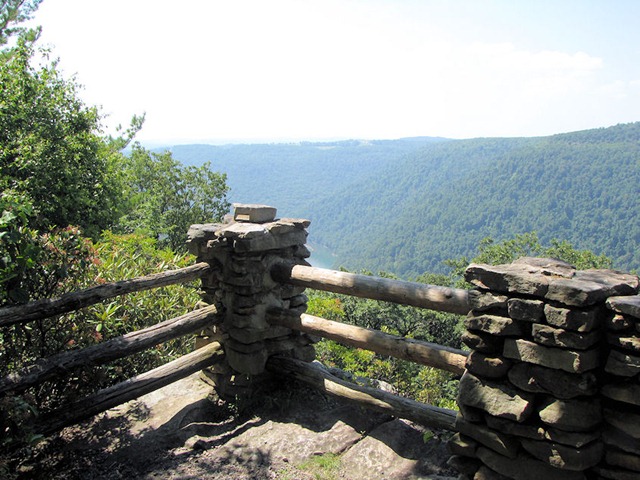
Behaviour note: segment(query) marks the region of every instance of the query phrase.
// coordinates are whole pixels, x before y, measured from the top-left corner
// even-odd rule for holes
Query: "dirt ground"
[[[30,454],[9,464],[10,477],[17,480],[30,479],[279,479],[287,480],[434,479],[454,478],[456,474],[447,467],[446,432],[430,431],[407,422],[354,407],[296,384],[256,402],[255,406],[241,414],[210,400],[211,387],[200,380],[197,374],[97,416],[90,421],[66,429],[36,446]]]

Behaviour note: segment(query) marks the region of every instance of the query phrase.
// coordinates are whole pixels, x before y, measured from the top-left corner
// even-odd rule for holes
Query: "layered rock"
[[[604,383],[601,390],[603,398],[604,409],[603,413],[604,423],[603,439],[606,449],[604,461],[598,472],[604,478],[640,478],[640,296],[610,297],[605,303],[611,312],[610,317],[606,324],[606,341],[609,347],[604,368],[605,372]]]
[[[557,479],[585,479],[597,474],[606,478],[626,478],[640,463],[640,428],[634,423],[639,419],[640,391],[640,348],[638,322],[640,306],[637,302],[638,277],[609,270],[578,271],[567,263],[552,259],[523,258],[511,264],[495,266],[471,264],[466,271],[465,279],[477,287],[470,296],[472,310],[465,321],[463,341],[472,351],[467,360],[467,371],[461,379],[458,401],[460,412],[456,424],[459,433],[451,441],[452,463],[466,478]]]
[[[308,361],[315,359],[312,339],[307,335],[284,328],[270,325],[266,319],[266,310],[275,307],[289,309],[302,313],[306,310],[307,297],[303,294],[304,288],[279,284],[271,278],[270,271],[274,264],[282,262],[307,265],[306,258],[311,254],[305,246],[309,221],[297,219],[275,219],[276,209],[268,206],[235,204],[234,221],[226,224],[206,224],[192,225],[188,233],[188,248],[199,260],[212,264],[212,273],[202,279],[202,304],[216,304],[224,317],[223,324],[210,327],[197,341],[197,347],[213,340],[221,341],[225,350],[226,363],[205,371],[221,397],[231,399],[248,395],[269,380],[264,371],[268,357],[275,354],[284,354]]]

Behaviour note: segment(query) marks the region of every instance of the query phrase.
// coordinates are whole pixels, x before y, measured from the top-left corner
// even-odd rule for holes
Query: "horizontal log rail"
[[[0,327],[49,317],[69,312],[95,304],[106,299],[129,293],[162,287],[195,279],[209,272],[211,268],[205,261],[191,266],[179,269],[157,273],[141,277],[109,283],[92,287],[82,290],[65,294],[58,298],[38,300],[27,304],[0,308]]]
[[[466,290],[377,277],[306,266],[281,263],[272,266],[271,274],[275,281],[326,291],[420,307],[438,311],[465,315],[470,311],[469,296]]]
[[[308,363],[290,358],[280,357],[271,357],[267,363],[267,369],[273,373],[281,375],[287,375],[304,382],[328,394],[336,396],[361,406],[409,420],[431,427],[455,431],[455,425],[456,411],[436,407],[388,393],[375,388],[360,386],[340,379],[332,375],[321,367],[314,363]]]
[[[85,365],[98,365],[142,351],[153,346],[200,330],[219,319],[217,309],[212,305],[169,320],[164,321],[150,327],[129,333],[124,335],[84,349],[64,352],[40,360],[35,364],[21,371],[12,373],[0,380],[0,394],[10,391],[18,392],[54,377],[66,374],[70,369]]]
[[[48,413],[37,420],[34,429],[36,433],[47,435],[58,431],[67,426],[75,424],[102,412],[165,386],[221,361],[224,355],[220,344],[215,342],[157,368],[139,375],[70,404],[58,410]]]
[[[377,353],[402,359],[448,371],[457,375],[463,375],[465,368],[465,364],[468,354],[464,351],[440,345],[388,334],[379,331],[328,320],[310,315],[304,314],[300,315],[290,310],[280,309],[272,309],[268,311],[267,319],[270,324],[282,326],[333,340],[346,345],[373,351]]]

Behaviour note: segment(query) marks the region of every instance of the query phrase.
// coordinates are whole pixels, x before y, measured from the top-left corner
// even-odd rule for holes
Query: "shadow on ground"
[[[208,399],[211,388],[194,375],[98,416],[91,421],[65,430],[37,447],[29,459],[15,467],[19,479],[45,478],[52,479],[267,479],[303,480],[326,479],[388,479],[446,478],[455,474],[445,466],[448,454],[440,432],[428,432],[410,423],[348,405],[297,384],[284,387],[241,414]]]

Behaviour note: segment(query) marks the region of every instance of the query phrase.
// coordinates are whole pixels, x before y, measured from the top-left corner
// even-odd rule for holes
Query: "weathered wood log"
[[[468,293],[466,290],[424,284],[337,271],[307,266],[279,263],[272,267],[271,274],[275,281],[326,291],[420,307],[438,311],[466,315],[470,309]]]
[[[157,324],[83,349],[64,352],[40,360],[35,364],[21,371],[12,373],[0,380],[0,394],[9,391],[14,391],[18,392],[54,377],[63,375],[73,368],[85,365],[99,365],[144,350],[160,343],[202,330],[206,326],[210,325],[218,319],[217,309],[212,305]]]
[[[44,435],[48,435],[68,426],[78,423],[97,414],[170,384],[202,369],[211,366],[224,358],[224,354],[220,344],[215,342],[164,365],[134,377],[111,387],[101,390],[97,393],[72,403],[58,410],[48,413],[36,421],[34,431]]]
[[[275,356],[269,359],[267,363],[267,369],[277,375],[288,375],[296,379],[307,383],[324,392],[344,399],[361,406],[402,418],[417,422],[426,426],[454,431],[456,411],[436,407],[388,393],[375,388],[360,386],[342,380],[332,375],[316,363],[308,363],[295,359]]]
[[[282,309],[273,309],[268,312],[268,318],[269,323],[301,331],[333,340],[340,343],[359,348],[370,350],[383,355],[387,355],[444,370],[460,375],[464,374],[467,353],[461,350],[408,338],[387,334],[379,331],[341,323],[305,314],[300,315],[293,311]]]
[[[212,268],[205,261],[191,266],[175,270],[162,272],[132,279],[103,284],[79,291],[65,294],[58,298],[38,300],[27,304],[0,308],[0,327],[18,323],[22,323],[65,313],[89,306],[110,298],[129,293],[167,286],[192,280],[205,274]]]

